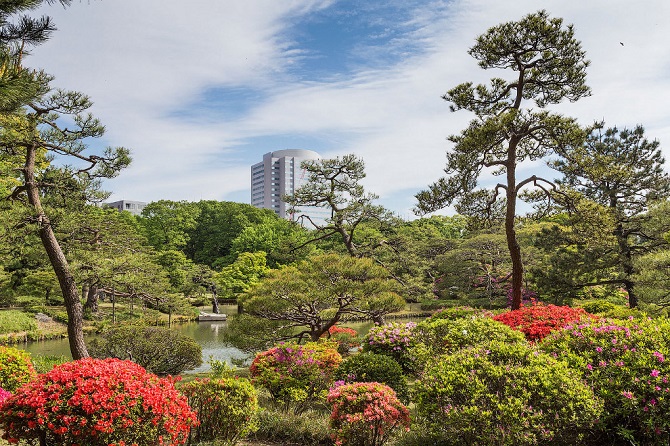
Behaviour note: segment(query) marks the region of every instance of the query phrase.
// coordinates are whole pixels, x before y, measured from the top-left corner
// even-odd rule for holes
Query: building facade
[[[116,209],[120,212],[123,211],[127,211],[134,215],[141,215],[142,211],[147,204],[146,202],[135,201],[127,200],[122,200],[114,202],[107,203],[103,203],[103,207],[107,207]]]
[[[287,214],[287,204],[281,200],[283,195],[292,195],[296,189],[300,187],[306,178],[305,172],[300,167],[302,161],[315,160],[321,159],[319,154],[310,150],[291,149],[271,152],[263,155],[263,161],[251,166],[251,204],[255,207],[273,210],[278,216],[288,219],[294,219],[294,216]]]

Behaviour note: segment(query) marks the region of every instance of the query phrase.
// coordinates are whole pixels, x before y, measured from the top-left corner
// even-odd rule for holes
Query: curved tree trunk
[[[70,348],[73,360],[89,357],[83,334],[83,308],[75,281],[66,258],[58,242],[48,217],[44,212],[35,178],[35,168],[36,146],[27,147],[24,171],[26,190],[29,202],[35,211],[34,218],[38,226],[38,233],[59,283],[63,295],[68,316],[68,336]]]

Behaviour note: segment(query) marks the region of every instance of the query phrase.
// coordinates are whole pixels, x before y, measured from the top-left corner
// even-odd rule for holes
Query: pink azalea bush
[[[145,446],[185,444],[190,428],[197,423],[196,416],[189,406],[185,397],[176,391],[173,379],[160,379],[133,362],[114,359],[96,359],[88,358],[55,366],[51,371],[38,377],[20,388],[4,402],[0,416],[0,425],[4,431],[3,438],[12,443],[17,443],[21,440],[60,445],[114,446],[129,445]]]
[[[605,408],[599,425],[603,435],[611,442],[622,444],[659,444],[667,445],[670,440],[670,342],[670,322],[664,319],[646,320],[625,320],[603,319],[572,324],[546,338],[540,348],[556,357],[567,360],[573,368],[577,369],[594,390],[596,395],[603,399]]]
[[[334,431],[333,437],[336,445],[363,446],[381,446],[387,442],[396,430],[403,428],[409,430],[410,423],[409,410],[398,399],[393,389],[383,384],[372,382],[364,382],[360,383],[346,384],[337,386],[331,389],[326,400],[333,406],[329,424]]]
[[[417,325],[413,322],[402,323],[396,322],[392,322],[384,325],[372,327],[367,334],[367,338],[363,345],[363,351],[386,355],[391,357],[397,361],[405,370],[410,370],[412,361],[408,354],[412,341],[413,332]]]
[[[324,400],[333,381],[333,377],[342,360],[342,356],[338,353],[336,342],[310,342],[303,345],[283,343],[266,351],[257,354],[250,367],[250,373],[253,383],[265,387],[270,393],[273,399],[286,409],[292,406],[295,413],[303,412],[316,402]]]
[[[11,396],[11,392],[9,392],[0,387],[0,407],[1,407],[3,402]]]

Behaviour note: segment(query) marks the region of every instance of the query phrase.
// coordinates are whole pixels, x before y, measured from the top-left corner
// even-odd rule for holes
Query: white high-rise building
[[[289,149],[276,151],[264,154],[262,162],[252,165],[251,170],[251,204],[256,207],[270,209],[282,218],[293,219],[293,216],[287,214],[287,204],[280,199],[284,195],[292,195],[296,189],[300,187],[306,178],[306,173],[299,167],[302,161],[321,159],[320,155],[314,151],[299,149]]]

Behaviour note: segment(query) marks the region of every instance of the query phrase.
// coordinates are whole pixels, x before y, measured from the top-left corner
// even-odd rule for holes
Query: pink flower
[[[660,373],[660,371],[655,369],[653,369],[650,374],[650,376],[654,377],[658,377]]]

